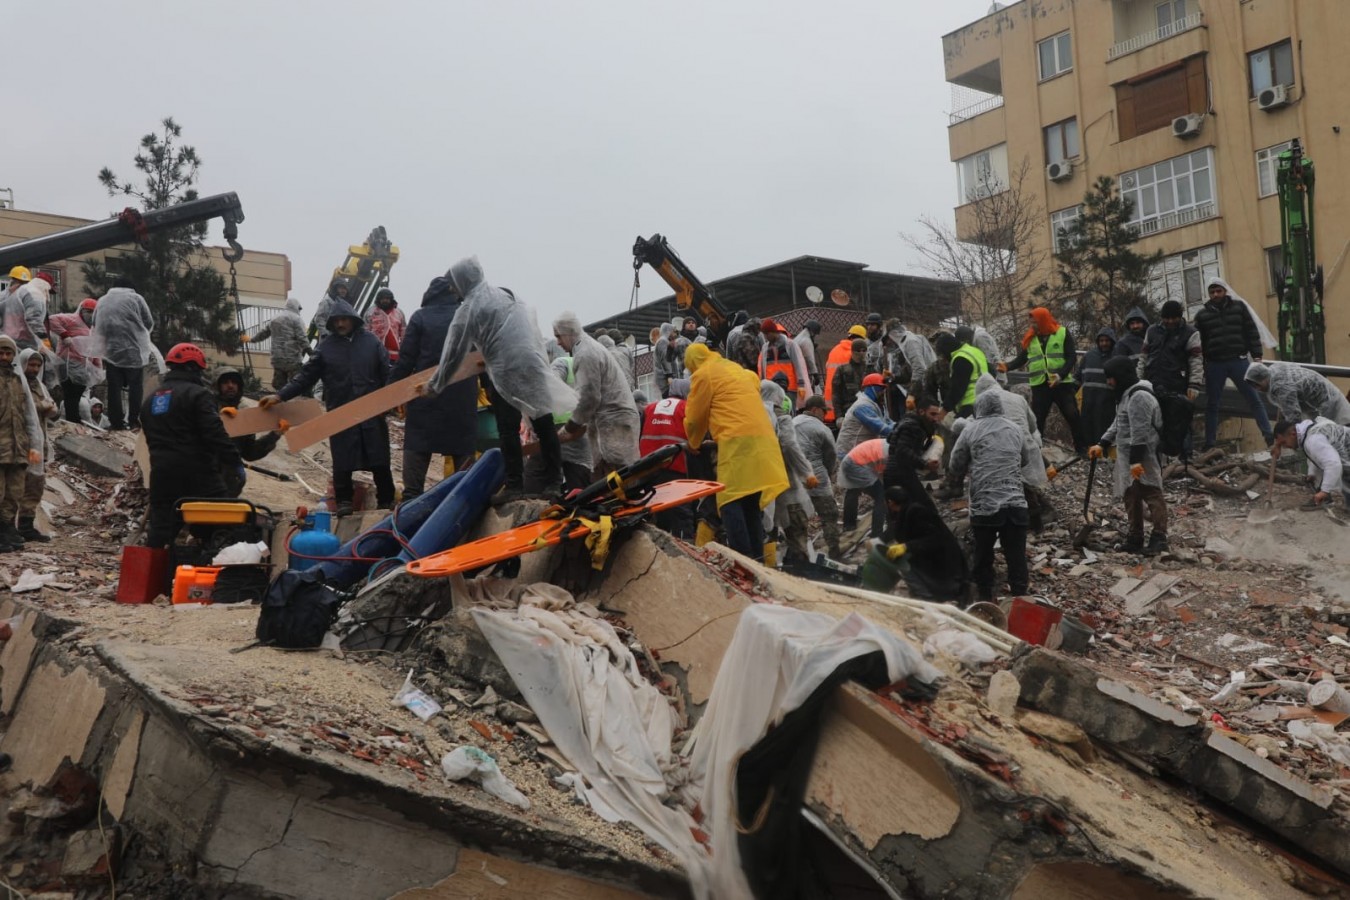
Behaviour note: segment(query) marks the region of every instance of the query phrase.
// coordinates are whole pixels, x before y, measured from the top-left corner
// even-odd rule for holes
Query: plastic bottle
[[[224,547],[213,559],[211,564],[215,566],[230,565],[259,565],[270,552],[269,545],[265,542],[241,542]]]

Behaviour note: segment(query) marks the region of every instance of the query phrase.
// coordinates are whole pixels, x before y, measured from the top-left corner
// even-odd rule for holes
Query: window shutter
[[[1121,84],[1116,87],[1117,123],[1120,140],[1125,140],[1137,136],[1138,132],[1135,125],[1134,94],[1134,86],[1130,84]]]

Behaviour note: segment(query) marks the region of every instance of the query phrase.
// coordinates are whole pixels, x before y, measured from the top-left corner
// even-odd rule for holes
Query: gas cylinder
[[[324,501],[320,503],[311,516],[305,517],[307,525],[291,537],[288,548],[289,556],[289,568],[296,571],[305,570],[317,564],[321,558],[329,557],[337,552],[341,545],[341,541],[331,530],[331,516]],[[311,517],[313,521],[312,528],[307,523]]]

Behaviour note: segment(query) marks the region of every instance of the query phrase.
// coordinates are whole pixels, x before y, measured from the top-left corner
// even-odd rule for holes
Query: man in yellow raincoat
[[[764,539],[761,510],[788,488],[788,478],[773,424],[760,398],[758,375],[724,358],[704,344],[691,344],[685,354],[685,366],[692,374],[684,424],[691,454],[697,452],[707,432],[717,444],[717,478],[726,488],[716,496],[728,547],[752,558],[762,560]]]

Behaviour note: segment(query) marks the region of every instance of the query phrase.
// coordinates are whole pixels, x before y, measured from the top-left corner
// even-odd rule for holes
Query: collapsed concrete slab
[[[125,468],[133,463],[133,456],[111,446],[107,442],[91,436],[70,433],[59,436],[55,442],[58,452],[70,457],[75,464],[92,473],[120,479],[125,475]]]

